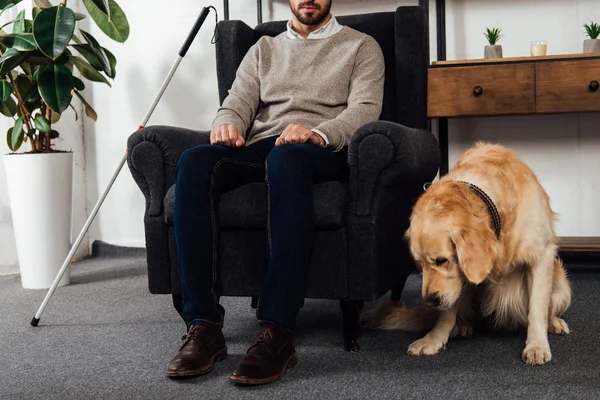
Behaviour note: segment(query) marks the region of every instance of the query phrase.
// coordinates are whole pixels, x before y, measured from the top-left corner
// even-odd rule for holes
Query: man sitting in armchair
[[[257,311],[260,329],[249,349],[236,366],[230,377],[233,382],[247,384],[265,384],[279,379],[297,360],[293,339],[297,314],[304,303],[306,280],[315,223],[313,197],[313,184],[326,181],[348,179],[346,149],[349,138],[363,125],[378,120],[382,108],[385,66],[381,49],[372,37],[339,24],[330,12],[332,0],[288,0],[293,15],[285,32],[275,37],[262,37],[244,56],[228,96],[219,109],[212,125],[211,145],[201,145],[183,152],[177,167],[174,224],[182,289],[183,316],[188,328],[186,340],[167,368],[167,376],[174,377],[202,375],[211,371],[215,362],[227,357],[227,348],[222,331],[224,310],[219,303],[221,287],[217,256],[218,231],[217,220],[219,197],[224,192],[252,182],[265,181],[268,187],[268,244],[269,264]]]

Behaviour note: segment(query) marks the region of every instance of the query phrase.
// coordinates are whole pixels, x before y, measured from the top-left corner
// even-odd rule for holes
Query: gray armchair
[[[373,301],[392,289],[399,298],[407,276],[414,271],[414,265],[403,237],[414,202],[422,192],[424,183],[433,180],[438,170],[440,161],[437,141],[426,128],[428,45],[427,20],[421,7],[399,7],[397,11],[337,17],[340,23],[369,34],[379,42],[385,56],[386,72],[383,110],[379,121],[363,126],[352,137],[347,148],[350,173],[349,182],[328,182],[315,185],[316,234],[308,280],[306,298],[338,299],[343,313],[344,342],[347,350],[359,350],[356,338],[358,320],[364,301]],[[146,200],[144,217],[149,289],[152,294],[172,294],[175,307],[181,312],[180,284],[173,228],[174,183],[176,166],[181,153],[190,147],[209,142],[209,133],[167,126],[149,126],[132,134],[128,141],[128,166]],[[219,256],[224,296],[252,296],[254,307],[267,269],[266,184],[252,183],[222,195],[219,214],[221,251]],[[224,100],[234,79],[237,67],[252,44],[263,35],[275,36],[285,30],[286,21],[262,23],[253,29],[240,21],[221,21],[219,25],[220,38],[216,45],[217,68],[220,102]]]

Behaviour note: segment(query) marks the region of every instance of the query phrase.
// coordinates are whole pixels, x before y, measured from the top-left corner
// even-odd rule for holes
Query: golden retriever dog
[[[551,210],[549,197],[530,168],[516,156],[514,152],[502,146],[479,142],[465,152],[448,174],[429,186],[416,202],[411,214],[409,227],[406,234],[411,253],[422,276],[422,296],[426,304],[412,309],[405,308],[401,302],[387,302],[363,314],[361,325],[375,329],[430,330],[426,335],[409,346],[408,353],[412,355],[433,355],[445,347],[449,337],[460,337],[472,335],[474,326],[485,324],[495,329],[527,328],[527,337],[521,359],[527,364],[536,365],[548,363],[552,358],[547,332],[564,335],[569,333],[568,325],[560,318],[571,302],[571,288],[561,261],[557,255],[557,239],[554,226],[556,214]]]

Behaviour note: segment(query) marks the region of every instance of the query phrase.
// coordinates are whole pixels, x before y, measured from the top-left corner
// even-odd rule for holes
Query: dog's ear
[[[465,228],[467,229],[461,229],[451,233],[451,239],[455,246],[460,268],[471,283],[478,284],[484,281],[491,272],[493,261],[496,255],[496,239],[493,233],[488,229],[482,230]]]

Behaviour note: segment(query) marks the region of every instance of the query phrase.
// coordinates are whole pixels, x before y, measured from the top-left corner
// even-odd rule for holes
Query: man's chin
[[[325,18],[311,17],[303,17],[297,19],[303,24],[308,26],[312,26],[320,24],[324,19]]]

